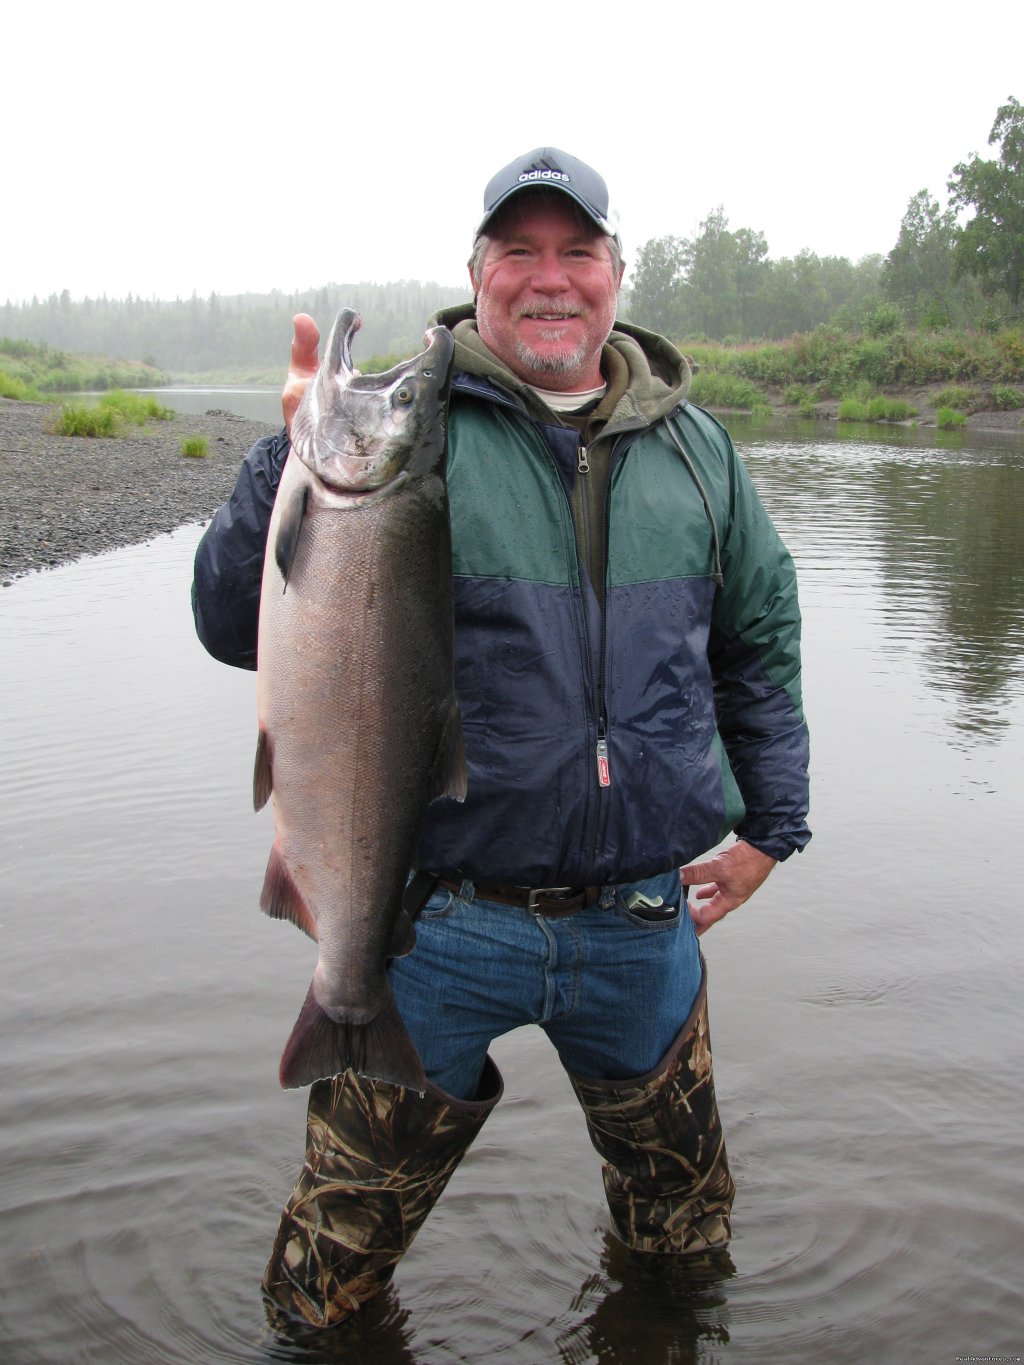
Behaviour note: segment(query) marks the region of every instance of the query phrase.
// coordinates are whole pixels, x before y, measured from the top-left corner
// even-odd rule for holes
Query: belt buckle
[[[537,905],[537,900],[542,897],[564,894],[573,890],[572,886],[550,886],[530,889],[527,895],[526,907],[528,912],[536,916],[545,913]]]

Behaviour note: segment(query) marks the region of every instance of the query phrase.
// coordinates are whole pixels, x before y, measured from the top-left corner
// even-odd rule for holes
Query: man
[[[501,1092],[487,1049],[494,1037],[531,1021],[545,1028],[571,1078],[605,1168],[605,1187],[618,1236],[632,1249],[677,1255],[726,1245],[734,1192],[713,1091],[703,965],[696,936],[749,899],[779,861],[807,843],[807,734],[800,707],[799,622],[793,567],[722,427],[687,401],[688,366],[665,339],[613,320],[623,267],[601,176],[565,152],[542,147],[503,168],[489,182],[469,268],[476,303],[439,314],[456,339],[448,459],[456,623],[456,682],[466,743],[470,791],[464,804],[436,802],[423,817],[414,888],[425,888],[414,951],[390,965],[394,996],[430,1079],[425,1097],[349,1074],[311,1087],[306,1165],[284,1215],[263,1286],[275,1306],[319,1325],[342,1321],[381,1289]],[[194,604],[200,639],[219,659],[254,667],[260,575],[270,509],[288,447],[285,435],[258,442],[197,552]],[[317,328],[299,317],[284,401],[287,422],[316,366]],[[692,861],[733,829],[738,841],[705,862]],[[682,885],[704,884],[688,907]]]

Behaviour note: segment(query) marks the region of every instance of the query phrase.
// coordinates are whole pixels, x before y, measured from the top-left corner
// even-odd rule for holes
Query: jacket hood
[[[668,413],[685,400],[692,380],[692,373],[686,360],[671,343],[659,335],[617,319],[604,347],[602,369],[609,380],[625,366],[627,377],[626,386],[608,420],[608,427],[646,425]],[[512,373],[486,346],[479,334],[473,304],[469,303],[440,310],[430,319],[430,326],[443,325],[452,331],[455,341],[454,365],[457,370],[486,379],[517,398],[529,410],[551,416],[549,411],[531,387]]]

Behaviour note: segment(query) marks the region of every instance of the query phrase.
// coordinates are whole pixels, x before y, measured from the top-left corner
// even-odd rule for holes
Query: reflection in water
[[[611,1233],[606,1233],[600,1273],[586,1280],[572,1306],[583,1317],[557,1340],[561,1358],[567,1365],[593,1361],[601,1365],[684,1365],[707,1358],[708,1348],[723,1347],[729,1342],[727,1297],[723,1286],[736,1272],[728,1252],[680,1258],[630,1255]]]
[[[917,654],[925,682],[947,702],[946,715],[952,729],[995,739],[1007,726],[1006,703],[1021,687],[1024,656],[1024,457],[1021,442],[996,439],[990,448],[965,448],[965,437],[958,432],[945,449],[934,449],[934,436],[902,430],[884,443],[834,439],[800,443],[787,428],[779,442],[740,444],[764,497],[806,571],[800,549],[813,541],[813,570],[843,577],[846,590],[864,588],[877,569],[882,593],[874,613],[880,648]]]
[[[0,1083],[7,1106],[0,1132],[0,1317],[5,1361],[360,1362],[389,1365],[656,1363],[912,1360],[1019,1350],[1024,1168],[1019,1160],[1024,1088],[1024,927],[1008,857],[1024,817],[1024,601],[1020,555],[1024,458],[1017,447],[899,432],[859,442],[809,425],[735,434],[799,565],[805,620],[815,839],[745,907],[706,937],[718,1097],[738,1191],[731,1261],[708,1267],[627,1255],[608,1236],[599,1165],[573,1094],[544,1036],[521,1029],[494,1044],[506,1094],[379,1302],[336,1334],[275,1333],[265,1323],[259,1281],[303,1147],[305,1094],[276,1089],[279,1048],[310,977],[309,942],[257,910],[266,859],[267,815],[250,810],[256,703],[252,676],[213,664],[195,642],[186,594],[198,528],[22,580],[0,592],[0,877]]]

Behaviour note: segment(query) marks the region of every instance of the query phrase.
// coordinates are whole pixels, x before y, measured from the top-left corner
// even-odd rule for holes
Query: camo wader
[[[605,1160],[604,1185],[615,1228],[625,1244],[633,1250],[666,1253],[700,1252],[726,1246],[730,1236],[730,1217],[735,1188],[729,1169],[714,1089],[707,1011],[706,968],[691,1013],[665,1059],[648,1075],[623,1081],[599,1081],[570,1076],[585,1113],[592,1143]]]
[[[340,1323],[381,1291],[502,1093],[501,1076],[488,1057],[475,1101],[458,1101],[427,1083],[426,1095],[348,1073],[311,1086],[307,1122],[307,1146],[304,1168],[284,1210],[273,1251],[263,1279],[263,1289],[272,1307],[320,1328]]]

